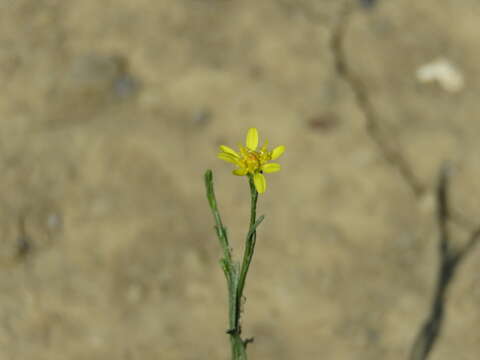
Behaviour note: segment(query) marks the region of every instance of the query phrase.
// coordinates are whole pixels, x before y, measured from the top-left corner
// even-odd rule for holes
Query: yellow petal
[[[238,153],[236,151],[229,147],[224,145],[221,145],[220,148],[221,151],[228,154],[232,155],[236,157],[239,157]]]
[[[236,164],[237,164],[237,160],[233,155],[223,152],[222,152],[217,155],[218,158],[231,163]]]
[[[262,171],[266,173],[271,173],[279,171],[281,168],[280,164],[274,163],[269,163],[262,166]]]
[[[283,154],[285,150],[285,146],[281,145],[283,146],[279,146],[274,149],[273,148],[272,155],[272,160],[274,160],[278,158]]]
[[[258,132],[256,128],[250,128],[247,133],[246,140],[246,145],[250,150],[255,151],[258,145]]]
[[[256,173],[253,178],[255,187],[257,191],[257,192],[261,194],[265,192],[267,184],[266,185],[266,180],[263,174],[259,173]]]
[[[248,169],[243,168],[240,168],[233,170],[233,174],[238,176],[242,176],[246,175],[248,171],[246,170]]]
[[[268,146],[268,140],[265,140],[265,141],[261,149],[261,151],[266,151]]]

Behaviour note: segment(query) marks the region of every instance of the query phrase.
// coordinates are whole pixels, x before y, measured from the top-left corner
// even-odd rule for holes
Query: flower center
[[[248,172],[248,173],[253,174],[261,171],[262,166],[271,159],[271,153],[266,150],[266,148],[263,148],[259,151],[254,151],[244,147],[241,147],[240,150],[241,156],[240,160],[243,166]]]

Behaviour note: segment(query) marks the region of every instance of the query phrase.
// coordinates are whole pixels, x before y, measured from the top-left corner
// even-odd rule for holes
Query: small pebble
[[[138,84],[136,80],[131,75],[127,74],[122,74],[116,78],[113,85],[115,94],[118,98],[124,99],[134,95],[138,88]]]
[[[333,130],[339,126],[340,121],[337,115],[332,113],[324,113],[326,114],[321,114],[313,117],[308,120],[308,126],[312,129],[319,131],[325,132]]]
[[[195,113],[192,119],[192,122],[194,126],[201,127],[207,126],[212,117],[212,114],[210,110],[205,108]]]
[[[419,67],[416,72],[417,80],[422,83],[427,83],[436,82],[444,91],[451,92],[457,92],[463,89],[464,85],[464,78],[462,73],[452,62],[447,59],[442,57],[434,60]]]
[[[61,227],[62,223],[61,218],[57,213],[52,213],[48,215],[47,220],[47,227],[51,230],[55,230]]]

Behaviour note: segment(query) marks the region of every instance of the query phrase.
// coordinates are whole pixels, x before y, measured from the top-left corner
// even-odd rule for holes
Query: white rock
[[[437,82],[445,91],[452,92],[457,92],[463,89],[464,85],[464,79],[463,75],[458,68],[445,58],[439,58],[431,62],[423,65],[418,68],[416,72],[417,80],[422,83]]]

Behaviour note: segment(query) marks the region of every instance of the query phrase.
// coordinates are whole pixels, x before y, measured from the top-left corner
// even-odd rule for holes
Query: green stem
[[[215,222],[215,227],[217,236],[224,254],[220,262],[223,271],[226,277],[229,297],[229,329],[234,329],[236,322],[235,318],[237,305],[236,304],[237,274],[236,268],[233,262],[226,228],[223,224],[218,208],[213,185],[213,175],[211,170],[207,170],[205,174],[205,181],[207,197]]]
[[[230,336],[232,356],[232,360],[247,360],[246,347],[246,342],[242,339],[240,322],[241,314],[241,305],[246,279],[251,261],[253,257],[256,239],[256,229],[264,219],[263,215],[256,220],[256,210],[258,197],[258,193],[254,185],[253,177],[249,175],[249,181],[251,196],[251,208],[249,229],[246,239],[243,259],[239,274],[236,266],[233,262],[226,229],[222,222],[218,208],[213,186],[213,178],[211,170],[207,170],[205,174],[205,182],[208,200],[216,225],[216,233],[224,253],[221,263],[227,281],[229,297],[229,329],[227,332]]]
[[[247,360],[246,348],[245,343],[241,337],[241,335],[237,333],[230,335],[231,346],[232,360]]]
[[[246,239],[244,252],[243,261],[240,272],[239,280],[237,290],[237,301],[240,305],[237,309],[238,312],[236,318],[236,327],[240,326],[239,322],[241,315],[241,305],[245,283],[251,261],[253,257],[256,240],[256,229],[259,224],[263,221],[263,216],[256,220],[256,210],[258,197],[258,193],[254,185],[253,178],[252,176],[249,176],[249,181],[251,196],[251,201],[250,224]]]

